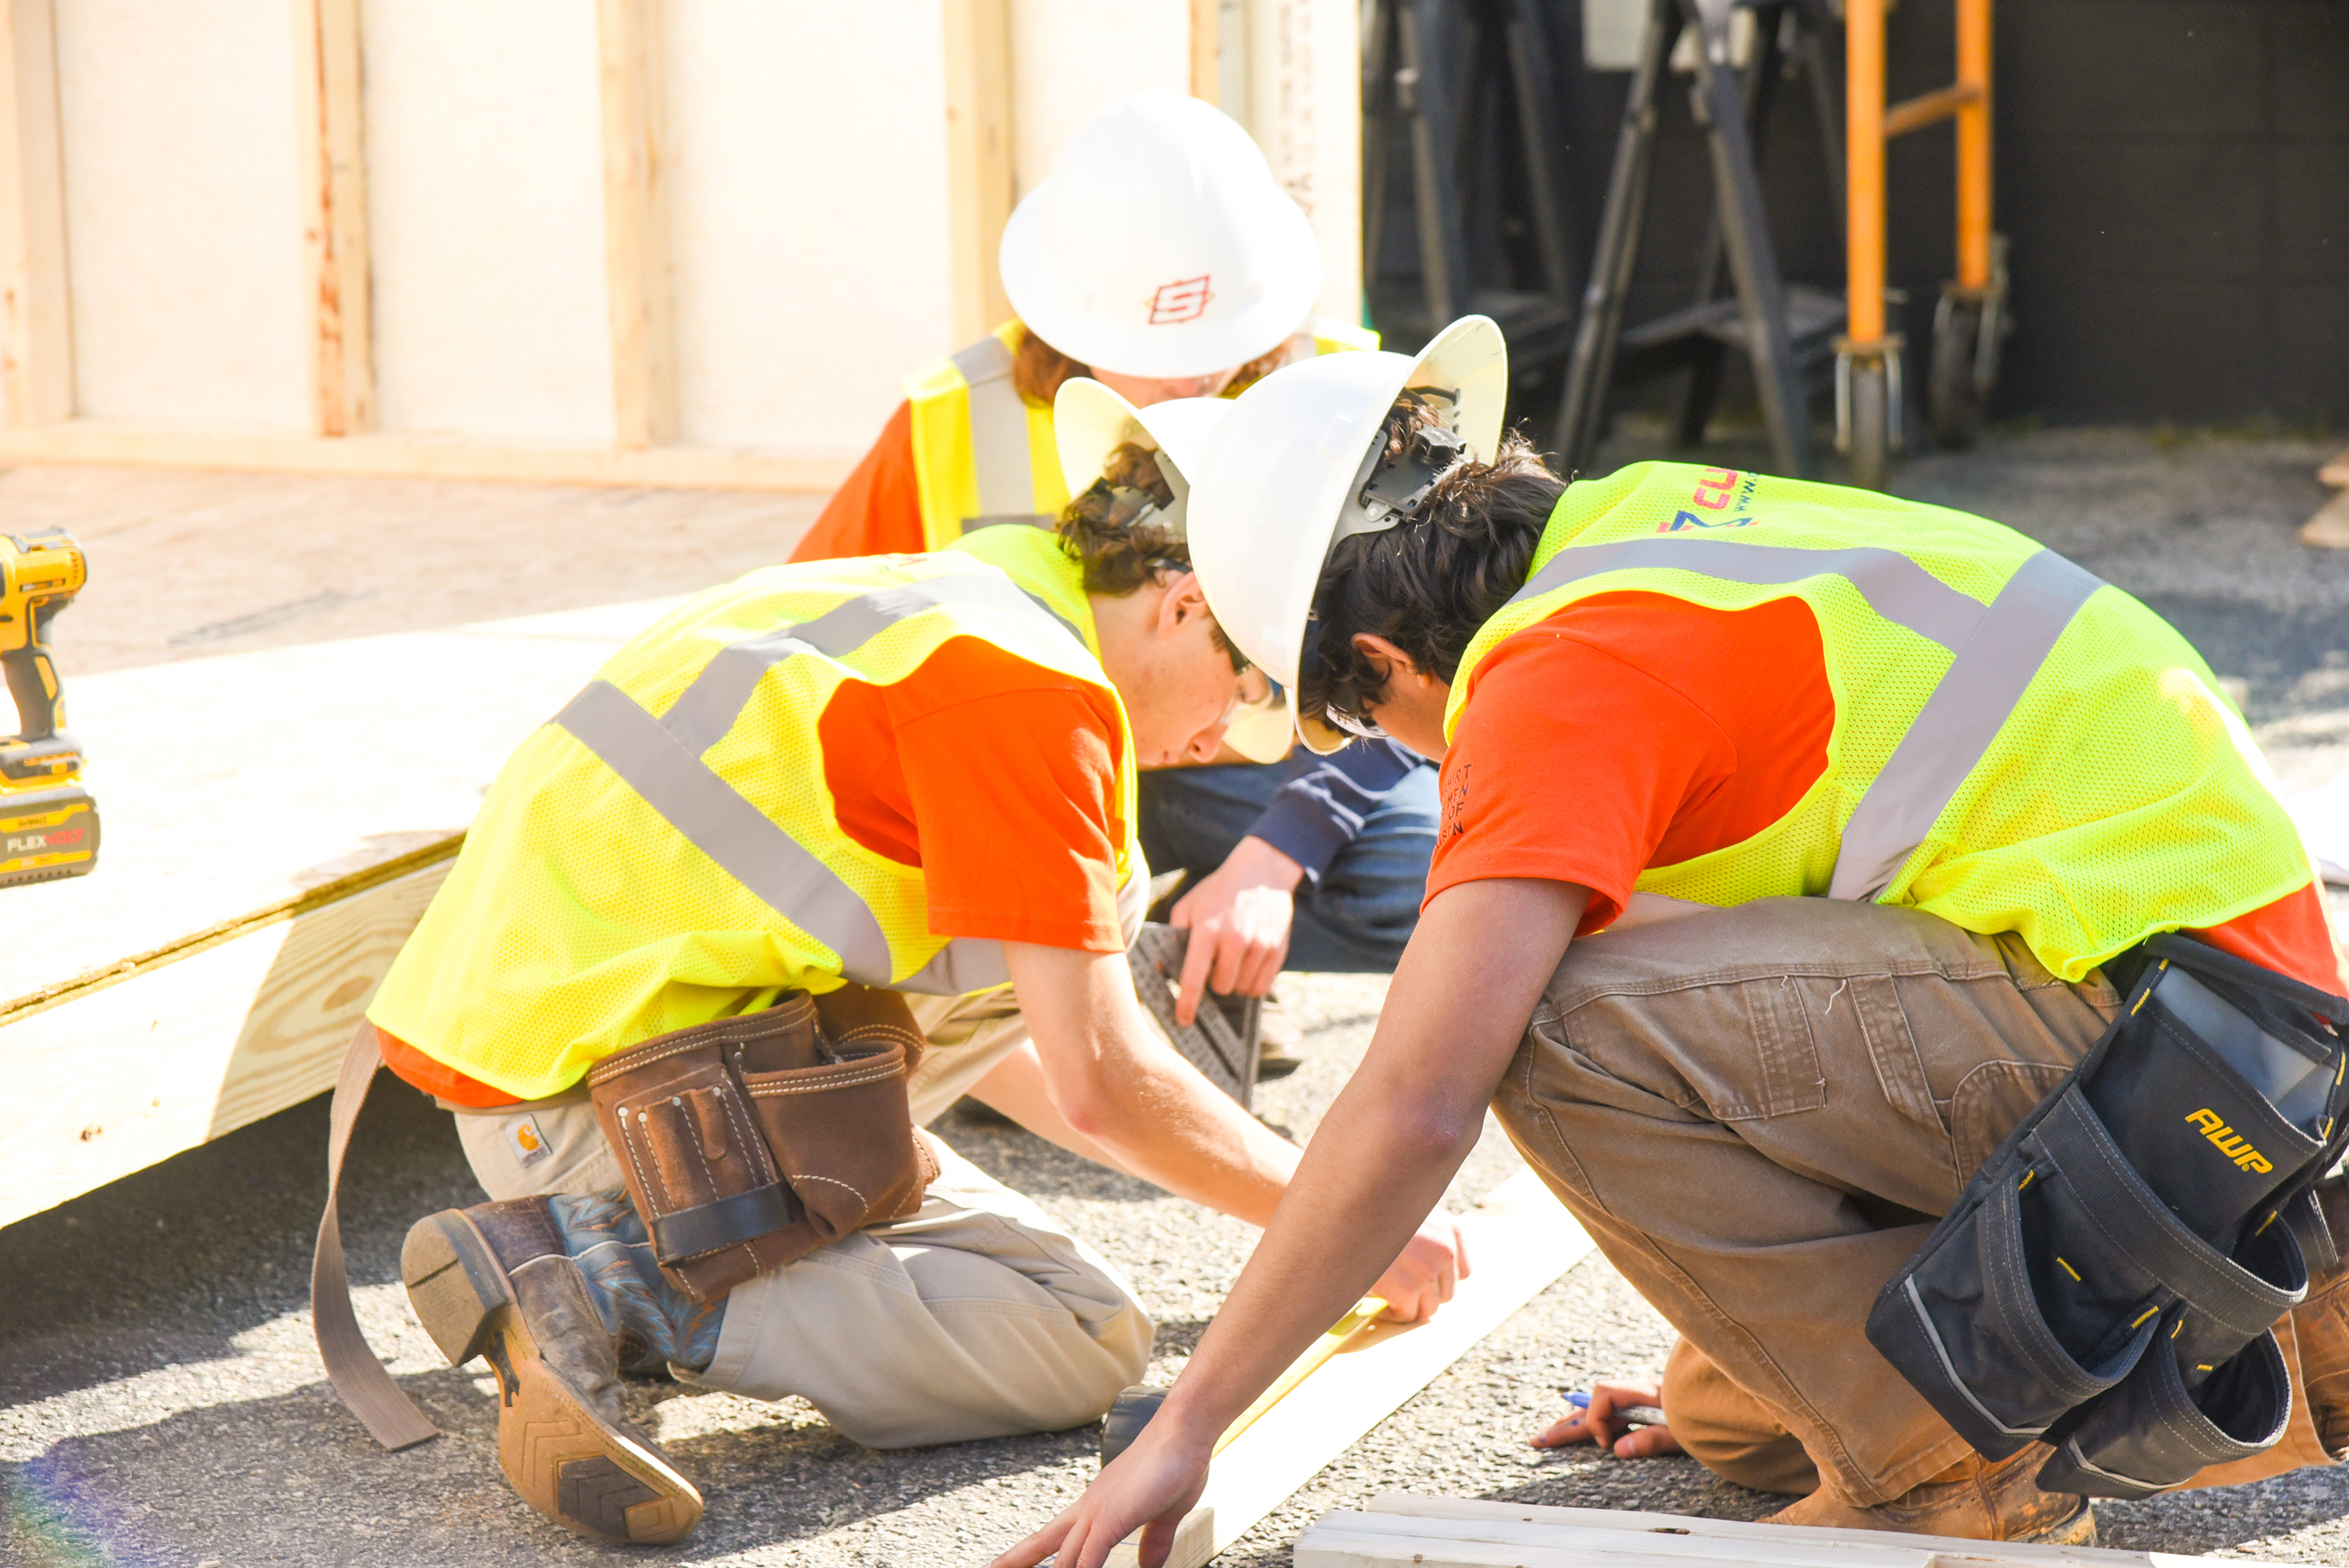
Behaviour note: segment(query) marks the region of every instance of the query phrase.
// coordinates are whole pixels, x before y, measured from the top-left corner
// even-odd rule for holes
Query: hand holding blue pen
[[[1651,1405],[1617,1406],[1611,1412],[1612,1418],[1631,1426],[1661,1426],[1667,1422],[1663,1409]],[[1561,1390],[1567,1402],[1578,1410],[1587,1410],[1591,1401],[1590,1393],[1580,1390]]]

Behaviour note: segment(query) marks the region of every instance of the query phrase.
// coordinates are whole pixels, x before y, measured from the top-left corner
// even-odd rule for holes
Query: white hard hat
[[[1087,365],[1129,376],[1168,378],[1205,376],[1246,364],[1280,345],[1306,321],[1321,284],[1321,256],[1310,222],[1275,180],[1261,151],[1237,121],[1203,101],[1173,91],[1149,91],[1116,102],[1081,126],[1059,155],[1051,173],[1020,201],[1006,225],[998,259],[1004,291],[1022,323],[1053,347]]]
[[[1063,384],[1054,402],[1053,425],[1065,485],[1071,497],[1084,492],[1101,477],[1108,456],[1118,445],[1131,443],[1164,455],[1160,469],[1180,503],[1188,491],[1187,473],[1198,467],[1208,437],[1236,404],[1224,397],[1195,397],[1163,401],[1140,409],[1102,383],[1074,377]]]
[[[1191,480],[1187,522],[1191,560],[1218,622],[1241,652],[1285,688],[1295,690],[1315,593],[1330,552],[1341,538],[1392,525],[1400,518],[1365,496],[1387,413],[1406,388],[1426,388],[1451,395],[1444,423],[1479,461],[1497,454],[1507,387],[1506,346],[1497,325],[1482,315],[1453,322],[1413,358],[1384,351],[1329,355],[1280,369],[1248,388],[1211,436]],[[1299,732],[1316,752],[1334,751],[1349,738],[1314,716],[1299,715]]]
[[[1219,397],[1177,398],[1137,408],[1120,395],[1098,382],[1080,377],[1064,382],[1054,402],[1054,428],[1066,487],[1072,496],[1081,496],[1102,477],[1109,455],[1118,446],[1130,443],[1158,453],[1158,470],[1174,495],[1162,520],[1180,537],[1187,538],[1188,470],[1195,470],[1210,434],[1236,407],[1233,400]],[[1277,693],[1275,701],[1245,710],[1226,728],[1225,741],[1243,756],[1260,762],[1276,761],[1287,753],[1291,725],[1288,700]]]

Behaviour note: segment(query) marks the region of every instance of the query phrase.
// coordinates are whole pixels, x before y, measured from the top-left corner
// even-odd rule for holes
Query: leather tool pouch
[[[763,1011],[659,1036],[602,1061],[588,1076],[591,1099],[666,1274],[697,1302],[715,1300],[747,1280],[867,1226],[911,1216],[938,1168],[911,1124],[905,1083],[924,1044],[905,1002],[895,993],[852,985],[818,997],[793,991]]]
[[[1867,1322],[1870,1343],[1985,1458],[2004,1459],[2036,1440],[2057,1449],[2037,1475],[2044,1491],[2142,1498],[2185,1481],[2204,1467],[2257,1454],[2281,1439],[2293,1395],[2271,1326],[2304,1297],[2309,1276],[2302,1242],[2332,1254],[2311,1189],[2349,1145],[2343,1001],[2187,938],[2159,935],[2107,968],[2143,967],[2118,1016],[2080,1067],[2032,1112],[1981,1169],[1922,1247],[1883,1289]]]

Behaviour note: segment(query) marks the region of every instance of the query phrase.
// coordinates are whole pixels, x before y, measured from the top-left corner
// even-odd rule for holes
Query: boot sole
[[[704,1511],[700,1493],[647,1438],[605,1419],[540,1357],[528,1322],[516,1307],[511,1281],[487,1243],[460,1212],[446,1211],[417,1222],[402,1248],[402,1275],[420,1323],[454,1366],[479,1355],[486,1357],[500,1385],[499,1453],[502,1470],[517,1493],[537,1511],[579,1534],[616,1543],[668,1544],[692,1532]]]
[[[458,1210],[431,1214],[412,1226],[402,1245],[401,1273],[411,1304],[423,1327],[453,1367],[484,1353],[497,1313],[513,1300],[509,1281],[485,1241]]]

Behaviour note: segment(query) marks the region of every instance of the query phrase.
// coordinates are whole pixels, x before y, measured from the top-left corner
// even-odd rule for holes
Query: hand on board
[[[1471,1269],[1464,1231],[1454,1217],[1440,1211],[1428,1216],[1370,1292],[1389,1303],[1381,1318],[1407,1324],[1433,1315],[1439,1306],[1453,1298],[1458,1281],[1469,1277]]]
[[[1625,1380],[1593,1383],[1588,1409],[1574,1411],[1531,1438],[1531,1446],[1539,1449],[1558,1448],[1589,1440],[1622,1458],[1655,1457],[1684,1452],[1667,1425],[1630,1426],[1615,1412],[1640,1407],[1661,1408],[1661,1383],[1654,1381]]]
[[[1138,1552],[1142,1568],[1162,1568],[1174,1543],[1175,1529],[1200,1497],[1207,1479],[1209,1447],[1178,1441],[1161,1421],[1154,1420],[1123,1453],[1103,1469],[1076,1502],[1044,1527],[995,1559],[989,1568],[1032,1568],[1058,1553],[1055,1568],[1102,1568],[1113,1548],[1135,1530],[1147,1526]]]
[[[1285,958],[1294,916],[1294,889],[1304,874],[1298,862],[1265,841],[1251,835],[1241,838],[1223,864],[1194,886],[1171,908],[1169,923],[1191,932],[1175,1006],[1177,1020],[1185,1026],[1194,1023],[1206,990],[1260,997],[1270,990]]]

